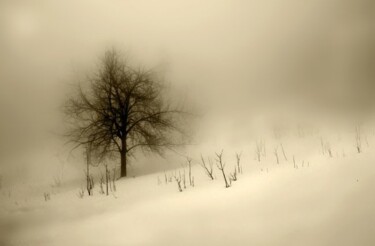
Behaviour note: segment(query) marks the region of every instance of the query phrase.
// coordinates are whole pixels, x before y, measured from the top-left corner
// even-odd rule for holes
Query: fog
[[[352,120],[372,116],[375,87],[375,15],[374,2],[370,0],[332,0],[296,1],[292,0],[244,1],[177,1],[173,0],[155,1],[86,0],[62,1],[3,1],[0,5],[0,155],[1,165],[4,170],[13,165],[11,159],[23,157],[27,163],[39,152],[50,151],[66,159],[69,155],[60,136],[63,128],[63,117],[60,109],[73,84],[80,78],[92,72],[105,50],[112,47],[119,49],[134,64],[160,71],[178,95],[186,96],[189,103],[205,114],[197,128],[198,136],[196,142],[214,142],[221,139],[235,145],[245,142],[249,136],[248,131],[257,122],[263,123],[280,116],[302,118],[322,119],[327,116],[337,119],[348,118]]]
[[[0,0],[0,245],[246,245],[374,245],[374,198],[370,195],[374,186],[375,100],[375,0],[184,0]],[[74,149],[63,136],[66,131],[66,119],[62,107],[77,85],[95,72],[106,50],[113,48],[120,52],[131,66],[154,70],[168,84],[165,98],[185,105],[199,116],[185,123],[193,133],[189,145],[166,152],[164,158],[139,152],[130,160],[128,177],[117,179],[119,162],[106,160],[99,164],[109,164],[109,175],[105,166],[91,167],[89,175],[85,176],[86,161],[83,148]],[[201,166],[201,153],[211,165],[211,177],[206,176],[209,169]],[[191,157],[193,166],[186,166],[187,157]],[[224,165],[216,153],[222,151]],[[106,180],[104,193],[104,171]]]

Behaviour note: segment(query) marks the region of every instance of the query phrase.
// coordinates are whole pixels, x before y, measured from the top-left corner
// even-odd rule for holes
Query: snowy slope
[[[287,161],[280,157],[280,164],[276,164],[271,149],[267,158],[260,162],[254,159],[253,150],[249,150],[242,160],[243,174],[238,174],[238,180],[229,188],[225,188],[221,174],[215,169],[216,180],[211,181],[200,166],[195,164],[192,169],[196,187],[189,186],[180,193],[175,181],[165,183],[165,172],[131,178],[127,178],[117,181],[117,191],[107,196],[100,194],[96,184],[94,196],[78,198],[79,186],[73,186],[52,192],[50,201],[44,201],[42,189],[38,195],[24,199],[8,197],[5,191],[1,194],[0,225],[2,245],[247,245],[375,245],[375,203],[373,188],[375,184],[375,154],[371,149],[371,143],[362,154],[355,153],[355,149],[351,144],[344,144],[346,149],[345,155],[338,154],[331,157],[319,153],[319,143],[315,141],[313,151],[304,153],[307,160],[302,167],[302,158],[300,154],[294,166],[291,156],[291,144],[288,148],[289,154]],[[226,171],[230,173],[235,163],[233,153],[223,152],[227,163]],[[296,153],[302,153],[298,148],[299,144],[295,144]],[[166,171],[168,177],[174,171]],[[337,142],[331,146],[338,146]]]

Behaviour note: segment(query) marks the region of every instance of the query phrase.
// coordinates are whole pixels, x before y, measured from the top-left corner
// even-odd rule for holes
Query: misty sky
[[[210,0],[205,1],[191,0],[187,1],[165,0],[154,1],[134,0],[17,1],[12,0],[1,0],[0,8],[0,156],[28,146],[38,146],[47,139],[46,132],[52,133],[61,131],[61,117],[59,109],[70,87],[79,76],[92,71],[105,49],[115,47],[121,50],[133,64],[160,69],[173,87],[180,91],[184,91],[193,104],[201,106],[208,113],[201,127],[209,129],[240,122],[251,122],[255,116],[269,111],[326,109],[332,112],[367,110],[375,98],[375,5],[373,0],[274,0],[232,1]],[[246,124],[236,124],[239,132]]]

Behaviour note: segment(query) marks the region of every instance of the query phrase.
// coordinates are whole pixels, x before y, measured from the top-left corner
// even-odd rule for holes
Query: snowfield
[[[301,154],[295,157],[296,166],[292,160],[291,147],[288,148],[288,160],[283,159],[280,153],[280,164],[276,164],[271,148],[266,158],[259,162],[254,158],[252,149],[245,153],[242,162],[243,174],[238,174],[238,180],[232,183],[231,188],[225,188],[221,174],[215,169],[216,180],[211,181],[198,164],[193,165],[194,187],[188,186],[180,193],[177,184],[174,180],[165,182],[165,178],[184,169],[179,169],[118,180],[116,184],[117,190],[108,196],[99,193],[99,184],[95,186],[93,196],[78,197],[79,184],[69,185],[64,184],[59,188],[51,188],[51,200],[45,201],[43,196],[44,188],[30,187],[21,189],[14,188],[10,196],[6,187],[1,190],[0,217],[1,245],[62,245],[258,245],[315,245],[362,245],[375,245],[375,201],[373,188],[375,187],[375,153],[371,149],[371,144],[359,155],[351,143],[346,146],[347,153],[341,153],[342,148],[337,147],[332,158],[320,153],[318,141],[313,151],[304,153],[303,167]],[[224,158],[227,164],[226,171],[231,172],[235,164],[233,152],[224,151]],[[30,195],[30,190],[34,190],[34,195]],[[332,150],[338,145],[333,143]]]

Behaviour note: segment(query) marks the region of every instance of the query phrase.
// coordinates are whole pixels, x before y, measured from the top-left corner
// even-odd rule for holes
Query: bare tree
[[[218,169],[221,171],[225,182],[225,187],[227,188],[231,187],[230,186],[226,177],[224,169],[225,167],[225,162],[224,164],[222,157],[223,153],[223,149],[220,153],[221,154],[215,153],[217,158],[216,160],[217,162],[216,164]]]
[[[211,159],[209,157],[208,160],[209,164],[207,165],[204,159],[203,155],[201,155],[201,159],[202,163],[201,162],[202,169],[203,167],[206,173],[209,177],[210,178],[212,179],[210,180],[214,180],[213,169],[213,163]]]
[[[119,155],[121,160],[121,177],[127,176],[127,170],[128,158],[134,154],[134,150],[138,149],[162,154],[165,148],[172,148],[183,144],[183,137],[187,135],[182,129],[182,120],[187,118],[183,116],[190,115],[179,107],[172,107],[163,94],[164,87],[154,72],[131,68],[115,50],[109,50],[105,54],[96,72],[89,76],[87,86],[78,85],[77,94],[69,98],[65,106],[65,112],[69,119],[69,129],[67,135],[76,147],[89,144],[93,153],[99,161],[106,157],[115,157]]]

